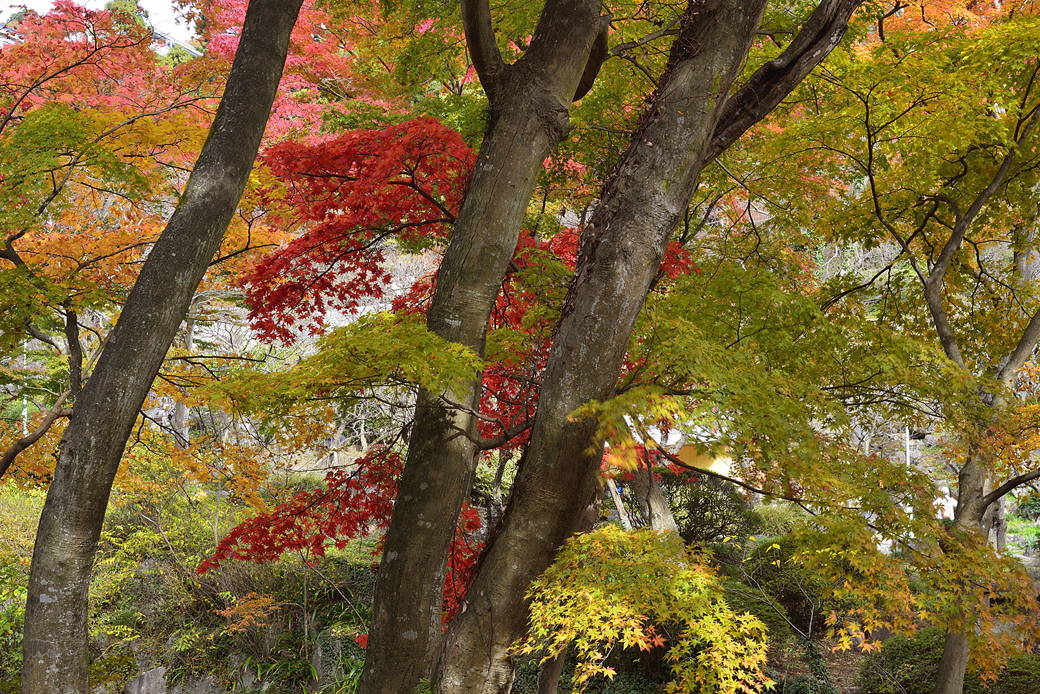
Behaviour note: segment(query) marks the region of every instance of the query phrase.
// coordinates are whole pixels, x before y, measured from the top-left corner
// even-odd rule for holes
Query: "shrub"
[[[870,654],[862,663],[858,680],[858,686],[862,694],[932,694],[944,645],[944,630],[938,626],[920,630],[913,636],[896,636],[885,642],[880,650]]]
[[[944,646],[945,630],[940,627],[928,627],[911,636],[896,636],[886,642],[880,650],[867,657],[861,666],[858,680],[859,694],[932,694]],[[1040,681],[1040,655],[1025,653],[1011,657],[998,678],[988,689],[983,686],[977,674],[969,672],[965,679],[964,694],[1034,694]]]
[[[726,602],[734,613],[750,613],[761,621],[768,628],[768,639],[770,651],[775,652],[787,644],[793,634],[788,621],[789,617],[786,608],[771,596],[764,595],[758,590],[735,580],[723,581]]]
[[[998,679],[990,689],[988,694],[1031,694],[1036,691],[1040,685],[1040,656],[1032,653],[1025,653],[1012,656]],[[965,686],[965,694],[975,694],[969,691]]]
[[[1040,495],[1032,494],[1019,502],[1017,507],[1016,514],[1034,522],[1040,519]]]
[[[681,536],[687,543],[706,544],[727,536],[746,537],[757,532],[760,525],[759,517],[751,505],[738,493],[732,484],[702,474],[693,481],[689,478],[678,477],[666,483],[663,490],[668,500]]]
[[[842,606],[827,596],[828,586],[824,580],[806,571],[797,556],[799,546],[789,537],[781,537],[760,544],[754,548],[740,566],[740,581],[758,592],[775,599],[785,610],[792,624],[807,635],[823,627],[823,616],[832,610],[842,611]]]

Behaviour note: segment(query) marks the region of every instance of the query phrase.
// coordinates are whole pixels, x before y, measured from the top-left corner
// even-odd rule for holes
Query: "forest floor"
[[[839,694],[855,694],[857,677],[865,654],[855,648],[847,650],[836,650],[836,641],[823,641],[821,650],[827,671],[832,684]],[[772,674],[779,684],[773,691],[777,694],[785,694],[785,683],[789,687],[800,678],[809,674],[809,667],[804,658],[802,649],[792,644],[771,660]]]

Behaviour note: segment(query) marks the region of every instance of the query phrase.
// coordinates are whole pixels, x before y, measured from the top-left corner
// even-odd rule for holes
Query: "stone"
[[[189,678],[182,682],[177,684],[170,692],[170,694],[225,694],[223,689],[214,677],[209,676],[201,679],[195,679]]]
[[[125,694],[167,694],[166,671],[166,667],[158,667],[140,674],[132,680],[128,682],[124,690]]]

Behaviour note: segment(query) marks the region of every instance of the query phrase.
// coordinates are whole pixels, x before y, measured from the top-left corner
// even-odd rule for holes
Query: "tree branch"
[[[485,90],[490,97],[506,67],[496,42],[492,25],[490,9],[488,0],[461,0],[461,14],[466,41],[474,67]]]
[[[999,368],[996,376],[998,380],[1005,383],[1009,381],[1013,373],[1023,366],[1030,357],[1040,338],[1040,309],[1032,317],[1012,352],[1008,356],[1004,364]]]
[[[1012,478],[983,497],[980,502],[981,508],[980,513],[986,509],[990,505],[1017,487],[1040,477],[1040,470],[1035,470]]]
[[[781,55],[762,66],[727,100],[707,151],[706,161],[713,159],[723,152],[747,130],[764,117],[804,79],[833,49],[843,37],[850,15],[864,0],[822,0],[788,47]]]
[[[48,411],[43,420],[30,434],[15,441],[0,458],[0,480],[16,458],[18,454],[28,448],[45,435],[55,420],[61,416],[69,416],[69,411],[61,407],[70,394],[70,390],[66,390],[59,397],[55,403]]]
[[[66,317],[64,329],[68,347],[67,359],[70,367],[70,390],[75,404],[82,388],[83,356],[82,345],[79,338],[79,327],[76,311],[69,307],[70,302],[66,300]]]
[[[601,27],[591,49],[590,54],[572,101],[576,102],[586,95],[592,87],[604,62],[609,56],[608,44],[609,26],[613,15],[600,16]]]

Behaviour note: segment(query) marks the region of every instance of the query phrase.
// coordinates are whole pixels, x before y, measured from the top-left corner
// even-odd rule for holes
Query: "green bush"
[[[998,679],[990,689],[988,694],[1032,694],[1040,688],[1040,655],[1025,653],[1012,656]],[[965,694],[973,694],[965,687]]]
[[[936,679],[945,641],[945,630],[939,626],[920,630],[913,636],[896,636],[886,642],[880,650],[869,655],[862,663],[857,683],[859,694],[933,694]],[[998,678],[988,689],[983,686],[977,674],[970,672],[966,675],[963,694],[1035,694],[1040,680],[1040,655],[1026,653],[1012,656]]]
[[[762,594],[772,597],[784,608],[791,623],[806,635],[816,632],[823,626],[823,617],[832,610],[841,611],[841,607],[827,596],[828,586],[825,581],[805,571],[803,564],[796,556],[798,552],[798,545],[788,537],[781,537],[760,544],[752,550],[745,561],[741,562],[739,580]]]
[[[724,537],[746,537],[757,532],[760,526],[759,516],[749,503],[738,493],[733,485],[713,477],[702,475],[695,482],[683,477],[668,480],[663,488],[682,538],[688,543],[708,544]]]

